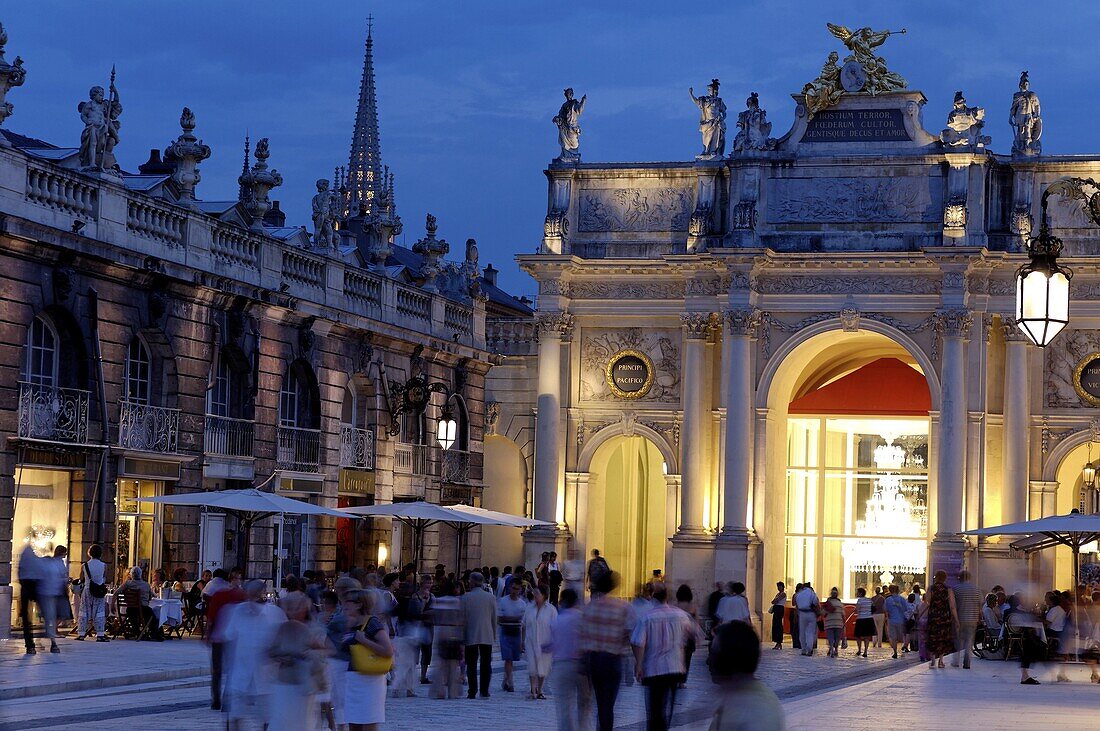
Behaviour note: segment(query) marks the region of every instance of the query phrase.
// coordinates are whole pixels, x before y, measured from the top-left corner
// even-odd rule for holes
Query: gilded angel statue
[[[853,31],[845,26],[827,23],[828,30],[842,42],[853,54],[856,60],[866,66],[874,61],[874,49],[883,44],[891,34],[903,34],[907,32],[904,28],[899,31],[885,31],[875,32],[869,27],[864,27]]]

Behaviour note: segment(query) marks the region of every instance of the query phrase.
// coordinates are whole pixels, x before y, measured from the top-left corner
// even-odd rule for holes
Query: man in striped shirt
[[[959,667],[959,659],[961,655],[964,669],[969,669],[971,665],[971,654],[975,639],[976,629],[981,617],[981,611],[983,603],[983,593],[972,583],[969,571],[963,570],[958,573],[958,582],[952,589],[959,621],[957,642],[958,652],[952,662],[952,667]]]
[[[672,726],[672,716],[678,684],[685,679],[685,645],[693,631],[690,616],[682,610],[667,604],[668,593],[664,584],[655,584],[653,592],[654,607],[638,619],[631,638],[635,659],[635,676],[647,689],[648,731],[666,731]]]
[[[630,640],[632,625],[632,613],[629,604],[608,595],[616,588],[617,577],[610,572],[602,572],[594,577],[592,583],[592,599],[583,611],[579,641],[581,654],[591,680],[596,705],[599,731],[612,731],[614,724],[614,709],[621,681],[623,655],[630,650]]]

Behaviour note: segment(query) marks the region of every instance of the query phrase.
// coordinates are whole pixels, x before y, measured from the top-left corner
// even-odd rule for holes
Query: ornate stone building
[[[278,548],[272,518],[247,531],[231,514],[141,503],[136,498],[172,492],[254,486],[332,507],[416,499],[478,501],[483,489],[484,378],[491,364],[485,341],[486,314],[522,316],[531,310],[495,287],[495,270],[479,268],[476,242],[467,242],[465,260],[454,264],[431,216],[424,235],[411,250],[393,244],[402,224],[395,207],[393,177],[380,161],[371,38],[368,34],[361,94],[348,169],[318,183],[313,232],[288,224],[270,193],[283,179],[267,162],[276,150],[264,139],[246,148],[238,201],[207,201],[198,196],[199,164],[212,153],[195,135],[196,115],[184,109],[179,137],[132,174],[113,163],[122,106],[117,88],[95,90],[80,109],[87,128],[79,146],[64,147],[0,129],[0,548],[0,625],[7,624],[19,553],[28,542],[41,553],[65,543],[76,561],[93,541],[104,545],[112,579],[133,564],[189,571],[241,563],[243,543],[251,541],[252,576],[272,576],[273,550],[283,550],[285,572],[337,568],[411,559],[411,540],[398,523],[287,517]],[[458,439],[450,450],[440,450],[434,428],[447,395],[458,419]],[[424,560],[453,562],[454,539],[443,528],[426,535]],[[415,377],[441,386],[424,409],[412,408],[404,389]],[[479,532],[472,532],[466,559],[480,560]],[[0,53],[0,77],[22,66],[7,65]]]
[[[1053,181],[1098,176],[1100,156],[1040,155],[1039,101],[1024,77],[1012,105],[1012,154],[994,152],[983,129],[985,112],[957,94],[954,107],[928,100],[868,52],[889,35],[832,27],[853,53],[841,66],[837,53],[794,100],[791,130],[777,139],[755,92],[738,115],[733,154],[669,163],[594,163],[560,157],[548,167],[549,204],[539,253],[516,258],[538,282],[536,325],[489,322],[490,346],[510,356],[488,376],[489,399],[500,403],[495,427],[532,463],[533,517],[557,522],[555,531],[529,531],[524,542],[528,562],[548,548],[600,549],[631,590],[656,571],[705,591],[716,580],[746,582],[756,612],[770,597],[774,582],[809,580],[853,598],[857,586],[927,581],[932,570],[972,566],[982,585],[1018,586],[1029,565],[1002,541],[966,539],[961,531],[1070,510],[1083,500],[1082,470],[1097,439],[1096,400],[1080,371],[1100,350],[1100,230],[1080,200],[1050,197],[1049,224],[1066,246],[1063,263],[1074,271],[1069,328],[1044,350],[1029,344],[1014,323],[1015,269],[1025,262],[1024,245],[1041,220],[1040,197]],[[1044,583],[1069,584],[1069,553],[1036,558],[1032,567]],[[703,115],[704,151],[724,148],[724,105],[705,97],[721,115]],[[941,135],[925,129],[929,114],[948,123]],[[1010,100],[987,100],[1000,119]]]

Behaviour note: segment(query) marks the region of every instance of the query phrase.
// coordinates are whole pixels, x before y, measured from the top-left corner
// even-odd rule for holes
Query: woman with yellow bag
[[[351,731],[376,731],[385,720],[386,675],[392,667],[394,651],[384,624],[373,612],[378,603],[378,594],[369,590],[351,590],[344,595],[343,606],[348,630],[343,639],[343,647],[350,653],[351,661],[346,675],[345,718]]]

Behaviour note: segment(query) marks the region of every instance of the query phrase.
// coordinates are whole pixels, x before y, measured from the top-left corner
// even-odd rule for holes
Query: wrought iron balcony
[[[321,433],[319,429],[309,429],[293,427],[279,426],[277,432],[277,448],[276,467],[280,470],[309,473],[321,473],[320,447],[321,443]]]
[[[178,439],[181,410],[158,407],[124,399],[120,404],[118,439],[118,446],[124,449],[167,454],[175,454],[178,450]]]
[[[342,423],[340,432],[341,440],[340,467],[368,470],[374,470],[374,434],[373,430],[355,427]]]
[[[18,434],[20,438],[75,444],[88,444],[89,391],[53,387],[25,382],[19,382]]]
[[[441,481],[445,483],[460,484],[465,484],[469,482],[470,460],[470,452],[452,449],[442,450]]]
[[[421,475],[429,475],[430,461],[428,457],[430,447],[426,445],[403,443],[398,442],[395,446],[395,456],[394,471],[398,474]]]
[[[204,451],[207,456],[235,457],[253,457],[254,422],[250,420],[205,414]]]

